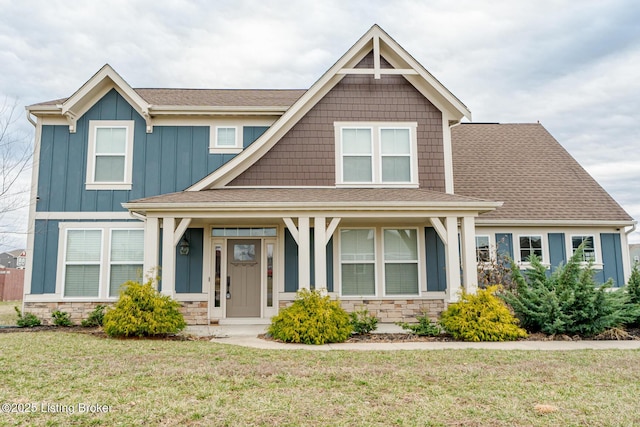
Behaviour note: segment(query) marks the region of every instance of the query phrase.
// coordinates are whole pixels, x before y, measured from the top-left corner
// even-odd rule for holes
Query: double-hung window
[[[89,125],[89,141],[87,165],[86,188],[91,189],[127,190],[131,189],[132,179],[133,145],[133,137],[134,121],[104,121],[90,120]]]
[[[335,122],[336,140],[336,181],[338,185],[351,186],[417,186],[417,161],[416,156],[417,146],[416,133],[417,123],[397,123],[389,122],[357,123]]]
[[[522,262],[529,262],[530,255],[536,255],[542,263],[543,258],[542,235],[520,235],[519,238],[520,260]]]
[[[342,295],[348,296],[369,295],[376,295],[375,286],[375,229],[343,229],[340,233],[340,255],[341,265]]]
[[[477,262],[487,263],[491,261],[490,256],[490,251],[489,236],[484,235],[484,236],[475,236],[476,252],[476,258]]]
[[[418,269],[418,252],[417,229],[385,229],[383,233],[384,247],[384,261],[385,295],[417,295],[419,290]]]
[[[571,236],[572,250],[572,254],[576,252],[581,245],[583,245],[582,262],[596,262],[596,256],[594,240],[594,235],[575,235]]]
[[[61,283],[64,297],[73,298],[113,298],[118,296],[121,285],[125,282],[131,280],[141,281],[144,253],[144,232],[143,228],[109,224],[110,225],[81,228],[76,224],[68,225],[64,224],[61,233],[61,249],[64,255],[62,268]]]

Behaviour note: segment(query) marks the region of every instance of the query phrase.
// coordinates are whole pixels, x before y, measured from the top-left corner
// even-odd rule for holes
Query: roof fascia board
[[[478,218],[476,221],[476,225],[489,226],[524,226],[531,227],[544,225],[545,226],[579,227],[589,226],[600,227],[620,227],[633,225],[637,223],[637,221],[631,220],[624,221],[606,220],[537,220],[533,219],[529,220],[512,220],[506,219],[502,220],[496,219],[486,219]]]
[[[276,115],[280,115],[287,111],[290,107],[286,106],[277,106],[255,107],[231,106],[227,107],[215,106],[178,106],[165,105],[161,106],[152,106],[148,109],[151,115],[170,115],[181,114],[185,115],[200,114],[214,115],[223,114],[245,114]]]
[[[67,118],[70,124],[70,131],[75,133],[75,124],[78,118],[84,114],[103,96],[111,89],[116,89],[120,95],[124,97],[127,101],[147,122],[147,132],[151,132],[150,125],[149,109],[150,105],[139,95],[132,88],[110,65],[106,64],[84,84],[70,97],[65,101],[56,107],[60,109],[60,113]]]

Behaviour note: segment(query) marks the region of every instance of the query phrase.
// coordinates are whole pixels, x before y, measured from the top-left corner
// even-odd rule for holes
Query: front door
[[[227,274],[226,317],[260,317],[261,285],[261,240],[251,239],[228,240],[227,247]]]

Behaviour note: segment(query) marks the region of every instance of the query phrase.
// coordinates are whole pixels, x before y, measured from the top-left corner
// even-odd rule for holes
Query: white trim
[[[494,250],[492,249],[492,236],[488,234],[475,234],[474,239],[475,254],[475,258],[477,263],[481,263],[486,265],[491,263],[491,261],[495,259],[494,254]],[[487,238],[487,247],[489,259],[486,261],[481,261],[478,256],[478,238]],[[495,237],[493,239],[495,242]]]
[[[384,188],[388,187],[417,188],[419,184],[417,150],[417,122],[371,121],[353,122],[342,122],[338,121],[334,123],[336,175],[336,187],[365,187]],[[383,181],[382,158],[389,156],[382,153],[382,131],[387,129],[409,130],[409,153],[395,156],[409,157],[410,181]],[[351,182],[344,179],[343,161],[345,156],[371,157],[371,181],[357,181]],[[350,129],[367,129],[371,131],[370,149],[370,154],[345,153],[343,146],[343,131]]]
[[[74,212],[71,211],[67,212],[35,212],[35,220],[87,220],[91,219],[96,220],[107,220],[111,219],[118,220],[128,220],[137,219],[128,212],[107,212],[103,211],[99,212],[92,212],[88,211],[84,212]]]
[[[541,259],[541,263],[544,265],[550,265],[550,260],[548,242],[548,233],[538,233],[534,232],[528,233],[523,232],[519,234],[514,234],[513,242],[514,260],[518,266],[525,268],[529,267],[530,263],[527,261],[522,259],[521,255],[520,238],[525,237],[531,238],[532,237],[540,237],[541,241],[541,250],[542,254]]]
[[[89,127],[87,156],[86,179],[85,188],[88,190],[130,190],[132,186],[133,154],[134,132],[135,121],[131,120],[89,120]],[[95,164],[98,155],[96,152],[97,130],[101,128],[122,129],[126,130],[125,141],[124,162],[124,175],[122,181],[108,182],[95,181]]]
[[[236,154],[242,152],[243,148],[243,127],[238,125],[222,124],[210,126],[210,137],[209,154]],[[219,131],[224,129],[226,130],[233,129],[234,133],[234,145],[219,145]]]
[[[590,231],[588,232],[571,234],[567,233],[565,234],[565,238],[567,242],[567,259],[571,258],[575,254],[575,250],[573,247],[573,237],[582,237],[584,241],[584,237],[591,237],[593,242],[593,250],[594,258],[592,264],[596,269],[602,269],[603,265],[602,263],[603,261],[601,251],[600,243],[601,237],[599,232],[594,232]],[[588,265],[589,261],[582,261],[582,264]]]
[[[378,278],[379,273],[378,256],[379,250],[377,233],[378,227],[373,226],[367,227],[368,226],[352,227],[346,226],[338,228],[337,246],[337,258],[338,262],[333,264],[338,266],[338,280],[334,282],[334,292],[338,294],[342,300],[342,298],[357,298],[361,299],[376,298],[380,295],[378,288],[379,279]],[[374,266],[374,294],[356,295],[344,295],[342,287],[342,263],[349,264],[370,264]],[[356,260],[344,262],[342,259],[342,230],[368,230],[373,231],[374,237],[374,260]]]
[[[546,226],[563,227],[584,227],[588,226],[599,227],[621,227],[633,225],[638,222],[634,220],[626,221],[610,221],[588,220],[535,220],[537,219],[523,220],[497,219],[484,219],[480,217],[476,219],[476,224],[484,226],[491,226],[498,227],[503,226],[542,227]]]
[[[59,240],[58,265],[62,264],[62,269],[58,272],[61,274],[60,281],[60,295],[63,300],[73,300],[79,298],[91,298],[94,296],[85,296],[69,297],[65,295],[66,272],[68,263],[66,258],[67,256],[68,232],[71,231],[76,231],[95,230],[100,231],[100,258],[98,262],[83,262],[78,265],[98,265],[99,267],[98,286],[96,298],[105,297],[104,286],[104,276],[105,240],[105,230],[100,228],[88,228],[60,227],[60,231],[59,236],[62,237],[62,241]]]
[[[474,217],[466,216],[461,218],[461,234],[460,238],[461,248],[460,248],[463,273],[463,284],[465,292],[472,294],[476,292],[478,286],[478,282],[477,278],[478,274],[478,263],[476,257],[476,251],[475,226]]]
[[[442,115],[442,126],[443,148],[444,165],[445,185],[445,192],[449,194],[454,194],[454,175],[452,147],[451,128],[452,127],[449,123],[448,115],[443,110]]]
[[[458,241],[458,233],[457,218],[455,217],[449,216],[445,218],[445,225],[447,232],[447,239],[445,240],[446,264],[447,302],[454,302],[458,301],[461,288],[460,277],[460,257]]]
[[[382,274],[380,282],[382,283],[382,290],[381,295],[384,297],[390,297],[402,299],[419,298],[422,293],[422,283],[426,282],[422,274],[421,261],[423,256],[423,252],[421,252],[419,241],[424,239],[423,233],[420,233],[421,227],[406,227],[402,226],[394,227],[380,227],[381,253],[381,260]],[[416,250],[417,260],[401,260],[387,261],[385,257],[384,242],[385,244],[384,233],[387,230],[415,230],[416,234]],[[387,264],[408,264],[411,263],[415,263],[417,270],[417,292],[414,294],[387,294],[386,271]]]
[[[25,271],[23,286],[23,292],[25,297],[31,293],[31,289],[33,274],[35,234],[35,222],[37,218],[36,207],[38,199],[37,195],[39,174],[42,127],[42,120],[38,119],[35,130],[34,145],[34,150],[32,168],[32,178],[30,191],[29,213],[27,235],[26,260]]]

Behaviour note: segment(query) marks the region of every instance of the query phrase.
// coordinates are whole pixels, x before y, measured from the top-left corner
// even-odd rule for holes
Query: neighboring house
[[[160,290],[181,302],[188,324],[265,322],[294,299],[296,290],[313,287],[324,288],[350,310],[365,306],[385,323],[410,319],[425,311],[434,317],[464,289],[472,293],[477,288],[477,260],[485,262],[501,251],[523,264],[529,254],[538,254],[547,265],[555,266],[565,261],[581,243],[585,243],[584,261],[592,261],[600,281],[612,278],[619,287],[630,273],[626,229],[635,222],[577,163],[540,124],[460,124],[471,117],[469,109],[380,28],[375,25],[308,90],[235,90],[133,89],[107,64],[70,97],[27,107],[30,115],[37,117],[32,202],[24,309],[48,319],[52,310],[72,311],[77,317],[97,304],[116,301],[120,284],[161,269]]]
[[[630,261],[632,266],[636,264],[640,264],[640,244],[630,244],[629,247]]]
[[[25,269],[25,263],[26,253],[24,249],[16,249],[8,252],[0,253],[0,267],[9,268],[18,268]]]

